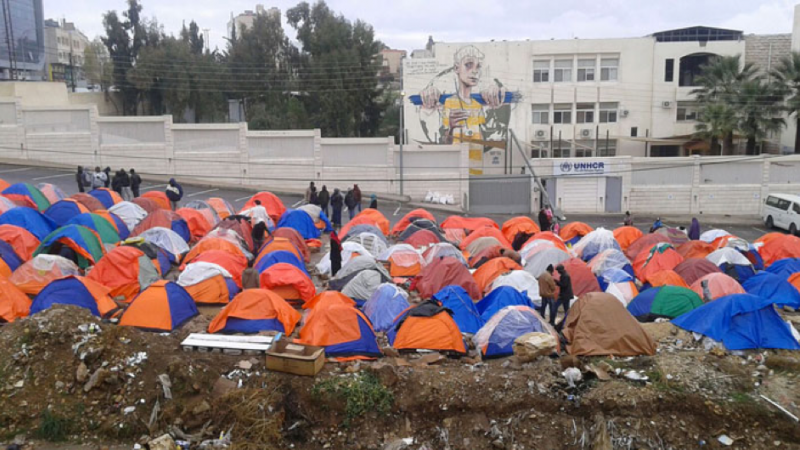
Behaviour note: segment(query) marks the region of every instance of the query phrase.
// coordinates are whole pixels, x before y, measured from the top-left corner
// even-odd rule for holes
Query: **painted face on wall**
[[[482,70],[482,60],[474,56],[467,56],[454,66],[454,70],[458,77],[460,83],[470,87],[475,87],[479,84]]]

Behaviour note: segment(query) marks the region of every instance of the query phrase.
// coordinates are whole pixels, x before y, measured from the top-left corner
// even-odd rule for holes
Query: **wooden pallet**
[[[248,355],[263,354],[269,350],[274,342],[280,339],[280,335],[274,336],[237,336],[199,333],[193,333],[181,342],[181,346],[184,351],[191,351],[219,353],[234,355],[240,355],[244,354]]]

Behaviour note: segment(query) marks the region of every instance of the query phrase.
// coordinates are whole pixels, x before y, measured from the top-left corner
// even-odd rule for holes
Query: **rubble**
[[[548,333],[539,333],[536,332],[524,334],[516,338],[513,344],[513,352],[519,362],[523,363],[532,361],[541,356],[547,356],[556,352],[557,342],[554,336]]]

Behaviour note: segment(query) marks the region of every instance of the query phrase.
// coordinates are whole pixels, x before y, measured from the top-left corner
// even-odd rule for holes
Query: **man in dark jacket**
[[[130,182],[133,198],[139,197],[140,191],[140,186],[142,181],[140,176],[136,173],[134,169],[130,169]]]
[[[341,268],[342,263],[341,246],[341,242],[335,230],[330,233],[330,245],[331,277],[335,277],[338,272]]]
[[[562,327],[568,313],[570,302],[574,296],[570,275],[565,269],[563,265],[558,265],[556,269],[558,272],[560,277],[557,283],[559,290],[558,299],[554,311],[554,316],[558,313],[559,307],[563,305],[565,317],[559,324],[559,329]]]
[[[362,193],[360,189],[357,184],[354,184],[353,193],[354,198],[355,202],[355,208],[357,208],[358,212],[361,212],[362,204],[361,206],[362,198]]]
[[[118,172],[115,172],[112,178],[111,185],[111,189],[115,192],[121,196],[122,195],[121,176],[121,171],[116,171]]]
[[[178,205],[183,196],[183,190],[181,185],[176,182],[174,178],[171,178],[167,186],[165,191],[167,196],[170,201],[171,207],[173,211],[178,210]]]
[[[121,195],[124,201],[129,201],[133,198],[130,185],[131,187],[131,182],[130,177],[125,169],[120,169],[119,173],[120,179]]]
[[[330,200],[330,193],[327,189],[326,185],[323,185],[318,195],[318,199],[319,205],[322,211],[327,217],[329,213],[328,211],[328,207]]]
[[[76,181],[78,185],[79,192],[81,193],[85,192],[84,177],[84,170],[82,166],[78,166],[77,168]],[[87,186],[91,186],[91,178],[89,178],[89,182]]]
[[[356,213],[355,209],[356,207],[356,203],[354,191],[351,189],[345,194],[344,202],[348,209],[350,220],[352,220]]]
[[[550,221],[546,212],[546,208],[542,207],[538,214],[538,218],[539,224],[541,231],[549,231],[551,226]]]
[[[103,171],[105,173],[106,177],[104,183],[104,188],[108,188],[112,180],[111,171],[110,167],[107,166]]]
[[[330,203],[332,208],[332,215],[331,219],[333,227],[341,227],[341,215],[344,201],[340,192],[338,188],[334,188],[333,194],[330,199]]]

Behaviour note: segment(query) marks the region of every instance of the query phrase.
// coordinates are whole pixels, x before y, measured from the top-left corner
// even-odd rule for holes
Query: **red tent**
[[[471,275],[469,271],[458,259],[451,257],[446,257],[435,260],[424,268],[420,274],[413,279],[410,289],[418,291],[423,299],[428,299],[445,287],[449,285],[453,285],[460,286],[467,291],[471,298],[477,300],[481,298],[481,290]]]
[[[710,261],[704,258],[691,258],[686,259],[675,267],[674,271],[679,275],[690,285],[707,274],[721,272],[720,268]]]
[[[493,237],[498,240],[498,242],[506,248],[511,249],[511,243],[508,241],[500,230],[494,227],[481,227],[470,233],[465,239],[461,241],[460,246],[461,250],[466,250],[469,244],[482,237]]]
[[[262,191],[264,192],[259,192],[252,196],[244,205],[243,210],[249,209],[256,206],[255,201],[259,200],[262,206],[266,209],[268,214],[276,225],[286,210],[286,209],[282,201],[275,195],[270,192]]]
[[[580,259],[574,257],[561,263],[564,267],[569,275],[571,280],[574,295],[578,297],[590,292],[602,292],[596,278],[587,264]],[[554,271],[553,275],[557,282],[560,277],[558,272]]]
[[[643,236],[632,243],[624,252],[626,256],[629,260],[633,261],[640,252],[644,250],[648,250],[657,243],[671,243],[671,241],[664,235],[657,233],[650,233]]]
[[[445,221],[441,223],[441,228],[446,229],[453,228],[466,230],[469,233],[483,227],[493,227],[499,229],[501,228],[494,221],[488,218],[481,217],[467,218],[453,215],[448,217]]]
[[[415,219],[420,218],[429,220],[433,222],[437,222],[431,213],[424,209],[420,208],[421,209],[416,209],[406,214],[401,220],[397,222],[391,230],[391,235],[398,235],[404,231],[411,223],[411,219]]]

